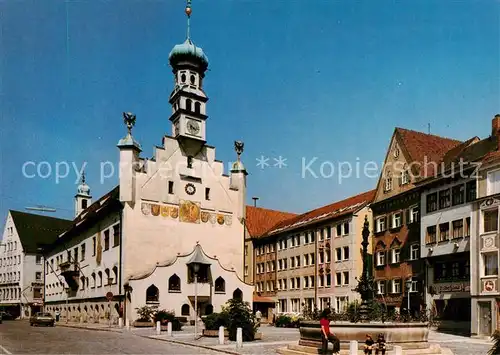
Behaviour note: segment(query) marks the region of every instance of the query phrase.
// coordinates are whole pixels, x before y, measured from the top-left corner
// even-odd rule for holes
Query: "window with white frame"
[[[348,297],[346,296],[342,296],[340,297],[336,297],[336,311],[339,313],[343,312],[346,310],[348,303]]]
[[[414,206],[409,209],[409,216],[408,214],[409,219],[409,223],[415,223],[419,221],[419,206]]]
[[[399,263],[400,261],[400,257],[401,249],[399,248],[395,248],[391,250],[391,255],[392,255],[391,259],[391,263]]]
[[[413,278],[410,278],[406,281],[409,281],[409,287],[408,292],[410,293],[414,293],[418,291],[418,282],[416,278],[412,277]]]
[[[419,257],[419,244],[412,244],[410,247],[410,260],[417,260]]]
[[[392,189],[392,179],[391,177],[387,177],[385,180],[384,189],[385,192],[391,191]]]
[[[495,251],[491,252],[486,252],[482,253],[482,272],[483,276],[494,276],[498,275],[498,251]]]
[[[377,281],[377,293],[381,295],[385,294],[386,293],[386,289],[385,288],[386,284],[384,280],[379,280],[381,281]]]
[[[491,195],[495,194],[500,193],[500,170],[496,170],[494,171],[488,172],[487,177],[487,195]]]
[[[309,264],[309,254],[305,254],[304,257],[304,266],[308,266]]]
[[[341,261],[342,259],[342,249],[340,248],[336,248],[336,257],[335,261]]]
[[[350,272],[346,271],[344,272],[343,273],[343,285],[348,285],[349,283],[349,273]]]
[[[376,219],[376,232],[382,232],[386,230],[386,218],[384,217],[380,217]]]
[[[344,222],[343,225],[343,235],[348,235],[349,233],[349,222]]]
[[[401,212],[397,212],[392,215],[392,228],[397,228],[401,226]]]
[[[401,279],[394,279],[396,280],[392,280],[392,293],[401,293]]]
[[[336,273],[336,286],[341,286],[342,284],[342,275],[339,271],[339,273]]]
[[[404,185],[410,183],[410,174],[408,169],[407,168],[401,172],[401,184]]]
[[[382,266],[386,264],[386,260],[385,259],[386,255],[385,251],[378,251],[376,255],[376,266]]]
[[[348,246],[344,246],[343,249],[343,260],[349,260],[349,248]]]
[[[492,232],[496,232],[498,229],[498,208],[493,208],[495,209],[487,210],[483,211],[483,232],[485,233]]]

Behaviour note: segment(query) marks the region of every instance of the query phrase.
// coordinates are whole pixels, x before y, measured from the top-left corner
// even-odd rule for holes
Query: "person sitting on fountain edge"
[[[364,354],[370,354],[370,355],[372,354],[373,346],[374,342],[371,336],[372,335],[366,334],[366,338],[364,348]]]
[[[379,355],[379,352],[381,352],[381,355],[385,355],[386,349],[386,344],[384,335],[381,332],[378,336],[376,343],[375,350],[375,355]]]
[[[321,314],[320,324],[321,328],[322,346],[322,354],[326,354],[328,349],[329,342],[331,342],[333,346],[333,353],[337,355],[340,351],[340,341],[337,336],[330,332],[330,322],[328,318],[329,312],[328,310],[323,310]]]

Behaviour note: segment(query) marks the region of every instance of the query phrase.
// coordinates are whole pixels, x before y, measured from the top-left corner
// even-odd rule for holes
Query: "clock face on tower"
[[[189,120],[186,127],[188,132],[193,135],[198,135],[200,131],[200,125],[197,121],[193,120]]]

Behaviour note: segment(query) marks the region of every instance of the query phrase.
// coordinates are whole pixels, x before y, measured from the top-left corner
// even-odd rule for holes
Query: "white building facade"
[[[43,274],[43,258],[41,248],[45,245],[54,241],[61,232],[69,225],[71,221],[11,210],[8,214],[0,247],[0,306],[14,317],[26,318],[37,312],[42,310],[43,302],[43,289],[44,285]]]
[[[421,195],[421,258],[426,260],[425,300],[427,309],[432,311],[434,315],[440,320],[442,328],[452,328],[457,331],[470,332],[470,315],[471,303],[470,280],[470,256],[472,205],[476,197],[476,179],[437,179],[430,185],[423,187]]]
[[[176,45],[169,56],[175,79],[175,86],[169,100],[172,106],[171,124],[173,136],[164,135],[161,147],[154,147],[153,159],[140,158],[142,148],[131,134],[137,117],[131,113],[124,113],[124,120],[129,132],[118,144],[120,169],[119,186],[94,204],[82,202],[90,199],[90,190],[80,185],[76,199],[77,215],[73,228],[60,238],[48,256],[47,285],[60,285],[58,293],[46,288],[47,305],[52,304],[50,311],[58,307],[68,307],[71,318],[104,321],[122,316],[133,322],[138,317],[135,309],[148,305],[160,309],[173,310],[177,316],[188,315],[192,321],[195,317],[193,264],[189,264],[190,256],[196,255],[201,263],[196,279],[200,293],[198,316],[212,312],[219,312],[222,305],[234,296],[252,303],[253,286],[244,282],[244,231],[247,173],[240,159],[243,149],[243,142],[234,142],[238,160],[231,165],[230,175],[225,174],[223,162],[216,160],[215,148],[206,144],[207,97],[203,89],[203,79],[208,66],[208,60],[203,51],[188,38],[183,44]],[[61,294],[62,286],[71,289],[67,295]],[[80,211],[81,203],[89,205]]]

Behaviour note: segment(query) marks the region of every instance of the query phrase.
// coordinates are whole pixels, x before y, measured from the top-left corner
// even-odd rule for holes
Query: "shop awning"
[[[276,302],[273,298],[269,297],[265,297],[253,294],[253,302],[256,303],[270,303],[274,304]]]

